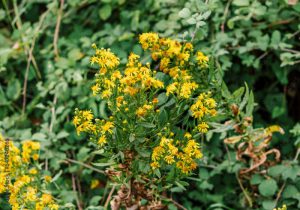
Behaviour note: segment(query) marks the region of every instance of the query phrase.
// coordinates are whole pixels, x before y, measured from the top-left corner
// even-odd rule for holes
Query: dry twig
[[[56,25],[55,29],[53,42],[54,52],[55,57],[58,58],[59,56],[58,46],[57,45],[58,41],[59,33],[61,22],[62,17],[63,13],[64,0],[60,0],[60,7],[58,13]]]

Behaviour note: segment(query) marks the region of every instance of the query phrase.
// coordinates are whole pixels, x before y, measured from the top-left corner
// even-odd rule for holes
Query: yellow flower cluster
[[[196,57],[196,59],[199,65],[203,68],[207,67],[208,65],[209,58],[202,53],[203,52],[198,51]]]
[[[97,63],[100,67],[100,72],[101,74],[105,74],[106,73],[108,69],[112,69],[118,66],[119,64],[119,58],[112,53],[109,49],[97,49],[95,45],[92,46],[95,48],[96,48],[96,52],[94,56],[92,56],[91,60],[91,64],[93,64]]]
[[[128,62],[124,71],[124,75],[121,79],[120,82],[121,84],[119,88],[119,92],[124,93],[122,94],[133,96],[139,92],[141,91],[145,91],[151,88],[157,89],[162,88],[164,87],[164,83],[154,77],[156,73],[150,70],[150,65],[146,63],[146,66],[143,66],[139,61],[139,56],[133,53],[131,53],[128,58]]]
[[[159,38],[158,34],[150,32],[151,33],[144,33],[140,35],[140,43],[142,44],[142,48],[145,49],[147,49],[153,46],[154,43],[158,43],[156,42],[160,39]]]
[[[9,203],[13,210],[26,209],[31,209],[42,210],[46,208],[52,210],[57,210],[59,207],[55,202],[51,195],[47,193],[43,193],[44,189],[40,189],[41,183],[40,173],[37,168],[31,166],[31,160],[38,161],[38,154],[40,147],[40,143],[29,140],[22,142],[22,152],[14,145],[12,141],[9,141],[8,147],[9,147],[8,153],[6,153],[7,147],[7,143],[0,134],[0,194],[7,191],[10,194],[9,199]],[[51,180],[51,176],[45,176],[44,179],[45,187]],[[9,157],[8,162],[8,171],[4,169],[6,169],[7,165],[5,157]]]
[[[153,105],[146,104],[144,105],[143,106],[138,108],[136,112],[136,115],[139,117],[144,117],[147,113],[148,111],[153,110],[154,106],[153,108]]]
[[[96,49],[96,55],[91,58],[91,63],[97,63],[100,67],[100,72],[97,76],[96,80],[96,84],[91,88],[94,95],[100,94],[101,98],[106,99],[110,99],[114,93],[119,96],[113,101],[109,101],[109,105],[120,107],[127,104],[126,100],[131,99],[127,97],[132,97],[136,95],[139,91],[145,91],[151,88],[157,89],[165,87],[164,86],[163,82],[155,78],[155,72],[150,70],[150,64],[143,65],[139,61],[139,56],[133,53],[129,55],[127,64],[125,69],[122,73],[116,69],[119,63],[119,59],[113,54],[109,51],[99,50],[103,53],[97,53],[98,49]],[[107,55],[105,61],[102,61],[99,57],[100,54],[106,54],[109,52],[110,56]],[[106,64],[110,63],[111,65]]]
[[[76,109],[75,112],[75,117],[73,118],[73,122],[76,128],[78,136],[81,132],[96,132],[96,128],[92,121],[95,118],[90,110],[80,110]]]
[[[100,146],[103,146],[106,142],[107,144],[107,135],[112,134],[114,126],[114,122],[97,119],[93,119],[95,118],[90,110],[80,110],[76,109],[75,111],[75,115],[73,119],[73,124],[75,125],[78,136],[81,132],[86,132],[97,136],[97,141]]]
[[[280,207],[272,209],[275,210],[287,210],[287,206],[285,204],[280,208]]]
[[[8,155],[9,154],[8,164],[8,168],[7,168],[10,174],[10,175],[14,176],[17,174],[18,170],[22,163],[22,158],[20,150],[11,142],[13,141],[9,141],[8,145],[9,149]],[[0,180],[0,193],[5,191],[5,178],[3,178],[6,174],[6,168],[7,164],[5,158],[5,147],[6,143],[1,134],[0,135]]]
[[[185,137],[187,142],[185,146],[182,145],[182,141],[175,141],[174,139],[163,137],[160,140],[160,144],[154,148],[151,158],[152,160],[151,166],[153,170],[154,169],[161,167],[164,163],[168,165],[174,164],[182,173],[187,174],[193,170],[197,168],[196,160],[201,158],[203,156],[200,150],[200,146],[195,140],[191,139],[191,135],[188,133]]]
[[[198,85],[192,80],[192,76],[190,74],[187,70],[190,58],[193,56],[193,45],[187,42],[182,44],[178,41],[167,38],[159,38],[158,34],[152,33],[145,33],[140,35],[139,39],[143,49],[150,49],[152,58],[155,62],[156,61],[160,60],[159,69],[165,73],[169,74],[173,78],[173,82],[167,88],[167,95],[172,94],[177,94],[179,98],[183,98],[187,99],[192,95],[193,91],[197,89]],[[208,62],[208,57],[199,51],[196,56],[199,66],[202,68],[206,67],[204,64]],[[202,55],[202,57],[199,56]]]
[[[114,127],[114,123],[109,121],[107,121],[96,119],[96,124],[98,125],[99,129],[98,129],[100,132],[97,131],[98,135],[100,135],[100,137],[98,139],[98,143],[101,147],[102,146],[106,143],[107,143],[107,135],[112,134],[113,130],[112,130]]]
[[[38,160],[39,156],[37,152],[40,148],[40,144],[37,142],[30,141],[26,141],[23,143],[22,150],[22,161],[26,163],[29,163],[31,156],[34,160]]]
[[[199,132],[204,133],[206,133],[207,132],[209,127],[207,123],[204,120],[205,117],[210,116],[214,116],[217,114],[216,107],[216,103],[214,99],[212,98],[211,97],[211,93],[201,93],[197,98],[196,102],[192,105],[190,109],[192,113],[192,116],[198,120],[199,122],[198,126],[197,127]]]

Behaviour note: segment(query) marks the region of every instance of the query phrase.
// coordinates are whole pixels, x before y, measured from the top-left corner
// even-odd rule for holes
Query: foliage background
[[[300,172],[299,163],[300,127],[299,123],[300,115],[300,74],[299,70],[300,58],[300,2],[293,0],[212,0],[204,2],[193,0],[147,0],[142,1],[132,0],[74,0],[70,1],[32,0],[3,0],[0,5],[0,131],[19,142],[26,139],[40,140],[42,147],[43,167],[56,175],[54,193],[68,208],[99,209],[99,205],[103,205],[109,189],[103,176],[77,162],[90,164],[97,155],[92,153],[85,136],[77,136],[71,121],[75,107],[82,108],[92,107],[96,115],[106,115],[104,104],[96,105],[97,98],[92,97],[90,89],[92,78],[96,70],[89,65],[89,58],[92,54],[91,44],[95,43],[99,46],[108,47],[121,58],[121,63],[125,63],[129,52],[142,53],[141,47],[137,43],[138,34],[150,31],[158,32],[162,36],[169,36],[188,40],[192,39],[197,48],[215,57],[230,90],[235,90],[246,82],[254,92],[257,105],[254,114],[255,126],[280,125],[287,131],[284,136],[274,136],[272,146],[281,149],[283,163],[272,168],[263,176],[251,177],[251,188],[258,188],[260,194],[254,195],[255,199],[252,209],[272,209],[274,205],[286,203],[290,209],[300,209]],[[173,198],[189,209],[246,209],[244,196],[235,175],[243,163],[236,162],[233,147],[226,151],[222,135],[214,135],[202,146],[206,157],[199,169],[199,176],[187,181],[191,183],[185,196],[180,196],[180,192],[174,192]],[[101,181],[95,189],[90,189],[91,182],[96,179]]]

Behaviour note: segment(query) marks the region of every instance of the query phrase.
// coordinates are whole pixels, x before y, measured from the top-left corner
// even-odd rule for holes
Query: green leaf
[[[282,173],[282,178],[285,180],[290,179],[294,181],[297,177],[297,175],[300,171],[299,170],[296,166],[288,166]]]
[[[262,202],[263,208],[267,210],[270,210],[275,208],[276,206],[276,201],[272,200],[266,200]]]
[[[260,194],[267,197],[269,196],[273,196],[276,192],[278,188],[276,181],[273,179],[266,179],[268,180],[264,180],[259,186],[259,190]]]
[[[257,185],[261,183],[264,179],[261,175],[257,174],[255,174],[251,177],[250,184],[253,185]]]
[[[105,4],[104,6],[100,8],[99,13],[99,15],[102,20],[106,20],[111,16],[112,10],[111,6],[109,4]]]
[[[7,90],[6,93],[7,97],[12,100],[16,100],[20,95],[21,91],[21,85],[19,81],[20,80],[15,79],[11,81],[8,84]]]
[[[180,12],[179,10],[178,16],[179,14],[179,17],[183,18],[187,18],[190,17],[191,13],[189,9],[187,8],[183,8]]]
[[[241,98],[241,97],[243,94],[245,90],[245,88],[244,87],[240,87],[240,88],[233,92],[232,97],[236,100],[240,98]]]
[[[159,178],[161,178],[161,173],[159,169],[155,169],[154,171],[155,175]]]
[[[68,58],[72,60],[76,61],[82,58],[83,56],[83,55],[80,50],[81,49],[75,48],[71,50],[68,54]]]
[[[249,97],[249,89],[247,83],[245,83],[245,89],[246,87],[245,93],[243,99],[240,104],[239,106],[239,110],[243,110],[248,101]]]
[[[168,209],[171,210],[177,210],[178,209],[174,204],[170,203],[169,205],[168,203]]]
[[[288,185],[283,192],[282,197],[285,198],[295,198],[293,197],[299,193],[298,189],[294,186],[292,185]]]
[[[286,166],[282,165],[277,165],[270,167],[268,170],[268,175],[272,176],[273,177],[279,177],[282,173],[285,169],[286,171]]]
[[[99,109],[100,115],[102,117],[107,120],[108,118],[106,111],[106,106],[107,102],[104,100],[102,101],[101,101]]]
[[[252,116],[252,114],[254,107],[254,95],[252,91],[250,91],[250,93],[248,103],[246,107],[246,116]]]
[[[81,147],[79,150],[79,151],[77,155],[77,159],[81,161],[85,161],[89,156],[90,152],[90,149],[86,147]]]
[[[271,39],[271,44],[275,50],[276,49],[277,49],[279,44],[281,40],[281,35],[279,31],[278,30],[274,30],[276,31],[273,31]]]
[[[132,142],[135,140],[135,134],[131,133],[129,137],[129,141]]]
[[[51,182],[55,182],[62,174],[62,170],[60,170],[51,180]]]
[[[160,106],[167,102],[168,98],[168,95],[167,97],[165,92],[160,94],[159,94],[157,98],[158,98],[158,104],[156,105]]]
[[[186,20],[188,24],[193,25],[197,23],[196,19],[192,17]]]
[[[229,90],[228,89],[227,85],[224,83],[222,83],[222,87],[221,92],[223,97],[227,99],[230,99],[231,98],[231,94]]]
[[[44,141],[45,141],[47,136],[43,133],[35,133],[32,137],[33,140]]]
[[[57,139],[61,139],[66,137],[69,136],[69,133],[65,131],[62,131],[58,133],[56,137]]]
[[[207,11],[201,15],[201,19],[207,20],[206,19],[211,15],[211,11]]]
[[[182,183],[178,181],[177,181],[175,181],[175,184],[184,191],[185,190],[187,189],[182,185]]]
[[[239,6],[249,6],[250,2],[249,4],[249,0],[234,0],[233,3],[234,5]]]
[[[159,114],[159,123],[160,125],[164,125],[168,120],[168,114],[166,110],[164,109],[162,109]]]
[[[137,123],[143,127],[148,128],[155,128],[156,126],[157,125],[150,123],[146,122]]]
[[[0,21],[4,19],[5,17],[5,10],[1,9],[0,10]]]
[[[103,163],[92,163],[92,165],[100,167],[104,167],[108,166],[113,165],[116,163],[114,162],[105,162]]]
[[[92,205],[98,205],[100,201],[102,198],[102,196],[97,195],[95,196],[94,196],[90,199],[89,204]]]

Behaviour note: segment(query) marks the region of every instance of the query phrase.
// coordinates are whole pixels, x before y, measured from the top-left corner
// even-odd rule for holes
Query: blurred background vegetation
[[[27,139],[39,140],[42,145],[43,168],[52,172],[56,185],[53,189],[54,194],[65,204],[65,208],[101,209],[109,192],[104,176],[88,168],[83,164],[90,164],[97,154],[92,153],[85,136],[78,137],[71,122],[75,108],[93,107],[93,112],[99,116],[105,115],[105,104],[96,105],[97,99],[91,95],[90,87],[94,73],[98,70],[89,66],[89,59],[93,52],[91,48],[92,43],[105,48],[109,48],[121,58],[121,63],[125,64],[129,52],[143,53],[141,48],[137,43],[139,33],[154,31],[161,35],[181,39],[192,40],[196,47],[215,59],[230,90],[234,90],[246,83],[254,91],[256,105],[254,115],[255,126],[265,126],[279,123],[284,129],[286,135],[273,137],[272,146],[280,149],[283,161],[280,165],[274,166],[265,174],[252,177],[250,188],[259,188],[259,194],[252,195],[255,200],[252,209],[272,209],[275,205],[285,203],[291,209],[300,209],[300,169],[299,165],[300,123],[300,88],[300,3],[296,0],[144,0],[22,0],[1,0],[0,8],[0,131],[17,142]],[[223,142],[224,136],[214,135],[204,144],[205,159],[199,169],[200,175],[195,177],[184,196],[174,192],[173,198],[189,209],[245,209],[245,195],[236,178],[236,174],[242,163],[235,162],[228,164],[235,154],[232,148],[227,151]],[[170,204],[169,209],[176,208]]]

